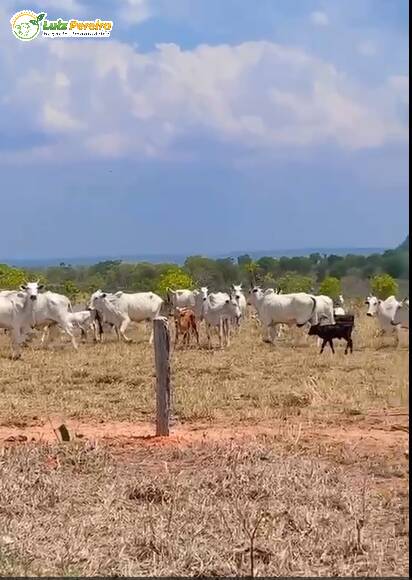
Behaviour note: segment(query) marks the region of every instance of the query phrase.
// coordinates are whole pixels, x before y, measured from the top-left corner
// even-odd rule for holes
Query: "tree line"
[[[347,277],[369,280],[378,277],[386,276],[385,280],[409,279],[409,237],[398,248],[366,256],[351,254],[343,256],[314,253],[307,256],[275,258],[268,256],[254,260],[247,254],[235,258],[213,259],[201,256],[189,256],[181,267],[174,264],[128,263],[117,260],[108,260],[89,266],[75,266],[63,263],[59,265],[36,270],[23,270],[0,263],[0,289],[16,288],[25,280],[40,279],[50,290],[63,293],[73,298],[89,294],[100,288],[109,291],[154,291],[164,296],[167,288],[193,288],[199,286],[206,286],[211,290],[228,289],[232,283],[242,283],[246,288],[251,284],[257,284],[267,288],[275,287],[287,292],[324,290],[324,294],[333,295],[340,292],[342,280]]]

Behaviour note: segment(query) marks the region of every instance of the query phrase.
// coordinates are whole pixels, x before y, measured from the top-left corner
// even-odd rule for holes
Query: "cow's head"
[[[374,296],[368,296],[365,301],[365,305],[368,305],[367,316],[372,317],[377,314],[378,307],[381,301],[376,297]]]
[[[238,302],[233,294],[225,301],[225,302],[230,311],[231,316],[234,318],[240,318],[241,314],[241,311]]]
[[[206,287],[201,287],[200,289],[200,293],[202,297],[202,300],[205,301],[207,300],[208,292],[208,288]]]
[[[231,287],[233,294],[236,300],[240,300],[242,293],[242,285],[240,284],[238,285],[232,284],[232,287]]]
[[[257,301],[263,294],[263,293],[262,289],[258,286],[251,286],[251,287],[248,293],[248,298],[247,303],[250,305],[255,305]]]
[[[98,289],[91,295],[87,308],[89,310],[93,309],[95,307],[95,303],[98,298],[103,294],[103,291],[100,289]]]
[[[42,290],[44,286],[37,281],[38,282],[28,282],[20,286],[20,289],[26,293],[30,298],[33,301],[37,300],[37,296],[38,296],[40,290]]]

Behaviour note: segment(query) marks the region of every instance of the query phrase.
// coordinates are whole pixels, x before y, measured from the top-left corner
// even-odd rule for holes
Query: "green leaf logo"
[[[37,18],[36,20],[32,19],[34,20],[29,20],[30,23],[34,25],[37,25]]]
[[[39,22],[44,19],[44,18],[46,14],[47,13],[39,13],[37,16],[37,22]]]

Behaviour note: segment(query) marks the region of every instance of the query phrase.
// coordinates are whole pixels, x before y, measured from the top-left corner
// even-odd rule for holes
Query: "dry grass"
[[[200,435],[187,441],[159,445],[133,435],[133,425],[152,420],[154,409],[154,375],[153,354],[145,327],[133,330],[134,345],[118,344],[110,339],[103,345],[86,344],[76,354],[66,342],[51,350],[42,350],[36,343],[24,350],[23,361],[10,361],[7,341],[0,337],[0,430],[30,434],[30,425],[47,425],[49,417],[82,423],[86,437],[98,434],[99,422],[110,431],[123,425],[121,436],[87,442],[7,444],[0,449],[0,575],[250,575],[252,567],[254,575],[357,575],[380,576],[407,575],[407,461],[404,454],[407,435],[397,413],[408,413],[408,351],[406,345],[395,350],[392,339],[375,338],[375,322],[360,316],[354,337],[355,353],[345,357],[340,343],[337,355],[319,355],[315,340],[294,347],[290,334],[275,347],[261,343],[258,329],[250,321],[226,351],[200,349],[178,350],[173,354],[175,429]]]
[[[375,323],[363,317],[355,333],[355,353],[351,356],[343,356],[343,344],[338,342],[338,351],[334,358],[328,351],[320,357],[313,337],[293,348],[290,335],[274,347],[263,343],[252,322],[243,329],[226,351],[200,349],[178,350],[173,354],[173,372],[175,392],[175,408],[178,419],[187,421],[226,419],[259,421],[295,413],[316,416],[326,413],[406,405],[408,396],[408,353],[406,348],[394,349],[392,338],[374,338]],[[24,423],[35,417],[51,415],[102,420],[138,420],[151,419],[154,409],[154,373],[153,352],[147,341],[148,333],[144,327],[134,331],[135,344],[116,343],[111,336],[104,345],[86,344],[76,354],[65,341],[54,350],[43,350],[36,344],[25,349],[23,361],[10,361],[7,341],[2,337],[0,345],[0,424]]]
[[[26,575],[250,575],[252,566],[255,575],[306,576],[361,575],[386,576],[407,575],[407,489],[378,486],[368,472],[359,475],[357,463],[343,466],[314,456],[303,456],[299,445],[286,453],[268,439],[217,445],[204,444],[182,449],[144,449],[126,459],[110,455],[107,449],[85,445],[25,447],[6,450],[1,458],[0,503],[1,531],[0,540],[0,569],[3,574]]]

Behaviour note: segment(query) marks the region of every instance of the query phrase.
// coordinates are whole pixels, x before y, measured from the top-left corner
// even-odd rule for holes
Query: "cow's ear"
[[[38,290],[43,290],[44,288],[44,284],[40,284],[39,286],[38,284]]]
[[[23,291],[27,289],[27,285],[23,284],[25,285],[21,285],[20,287],[20,291],[21,290]]]
[[[101,298],[104,298],[108,295],[104,292],[101,293]]]
[[[119,291],[115,293],[115,296],[118,297],[122,296],[123,292],[121,291]]]

